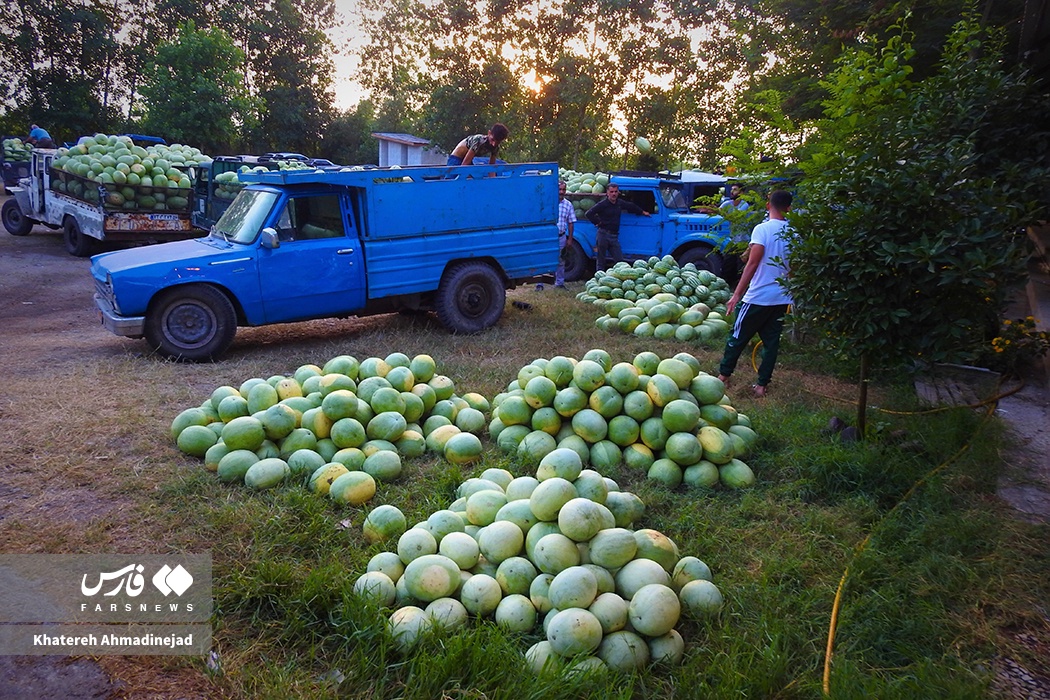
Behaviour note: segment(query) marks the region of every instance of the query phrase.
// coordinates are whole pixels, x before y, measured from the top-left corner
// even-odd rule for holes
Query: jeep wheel
[[[714,251],[711,247],[705,246],[698,246],[689,249],[680,254],[677,259],[680,267],[684,267],[687,263],[693,263],[697,270],[706,270],[711,272],[716,275],[721,276],[722,261],[721,254]]]
[[[94,249],[94,240],[83,233],[77,221],[72,217],[68,217],[64,220],[63,229],[63,238],[66,249],[68,253],[76,257],[86,257],[90,255]]]
[[[500,275],[489,265],[479,262],[469,262],[456,265],[446,271],[438,288],[435,303],[435,309],[441,323],[453,333],[471,334],[479,332],[495,324],[503,313],[506,297],[506,291]]]
[[[235,310],[229,299],[218,289],[205,285],[186,285],[163,292],[150,305],[146,318],[145,334],[148,344],[168,358],[198,362],[216,359],[229,347],[235,335],[237,323]]]
[[[588,278],[592,273],[592,264],[590,259],[586,255],[580,243],[574,239],[572,243],[565,248],[565,268],[564,272],[566,281],[575,281]]]
[[[3,204],[1,216],[4,228],[12,235],[17,236],[25,236],[29,234],[33,226],[33,221],[24,215],[17,203],[14,199],[10,199]]]

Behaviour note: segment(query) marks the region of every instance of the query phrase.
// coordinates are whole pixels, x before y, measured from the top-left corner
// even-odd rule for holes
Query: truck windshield
[[[667,209],[687,212],[689,208],[684,195],[681,184],[663,183],[660,186],[660,191],[664,205]]]
[[[253,242],[258,234],[278,197],[277,193],[255,190],[242,190],[236,197],[213,227],[212,234],[237,243],[246,244]]]

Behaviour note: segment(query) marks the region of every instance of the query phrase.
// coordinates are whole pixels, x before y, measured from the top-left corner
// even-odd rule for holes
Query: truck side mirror
[[[269,249],[274,249],[279,248],[280,244],[277,231],[271,227],[264,227],[260,234],[260,239],[262,247]]]

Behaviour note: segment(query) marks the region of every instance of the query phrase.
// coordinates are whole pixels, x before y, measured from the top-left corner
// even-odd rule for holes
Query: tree
[[[883,45],[849,52],[825,85],[831,94],[817,143],[804,167],[807,175],[799,187],[803,212],[791,218],[798,235],[792,250],[790,287],[795,299],[795,310],[821,332],[824,347],[841,355],[861,358],[859,428],[864,426],[864,389],[869,367],[958,360],[975,346],[1017,286],[1025,279],[1026,242],[1022,227],[1038,214],[1038,191],[1047,181],[1048,133],[1025,115],[1045,113],[1047,100],[1038,105],[1022,75],[1004,70],[1000,57],[1001,44],[968,16],[949,35],[936,74],[920,82],[912,82],[910,62],[915,55],[903,30]]]
[[[73,2],[13,0],[0,7],[0,33],[6,49],[0,56],[0,70],[7,79],[6,102],[12,105],[11,111],[26,123],[39,122],[48,126],[53,137],[59,140],[72,140],[83,134],[109,130],[119,124],[119,112],[114,105],[115,63],[117,49],[115,13],[110,5],[91,1]]]
[[[330,57],[332,46],[324,31],[336,21],[333,0],[262,0],[244,6],[246,30],[246,52],[251,84],[261,107],[258,117],[258,127],[252,138],[252,146],[259,151],[298,151],[311,155],[317,151],[332,109],[331,85],[333,68]]]
[[[148,105],[143,127],[148,131],[163,135],[168,141],[194,144],[206,153],[220,153],[228,150],[238,137],[238,127],[251,111],[252,103],[245,90],[243,74],[244,55],[221,29],[198,30],[191,20],[180,26],[178,39],[160,46],[141,91]]]
[[[333,117],[326,130],[319,155],[341,164],[378,164],[378,143],[371,135],[376,129],[375,109],[370,100],[363,100],[353,109],[338,113]]]

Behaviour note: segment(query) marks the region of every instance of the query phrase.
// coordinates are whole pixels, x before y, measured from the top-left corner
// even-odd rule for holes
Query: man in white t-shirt
[[[756,397],[764,396],[776,362],[785,314],[793,299],[780,280],[786,279],[789,273],[787,262],[789,250],[788,225],[785,216],[792,204],[792,194],[781,189],[771,193],[767,206],[770,219],[754,228],[751,237],[747,262],[734,292],[727,304],[727,314],[731,314],[739,306],[737,315],[729,336],[719,370],[719,378],[726,382],[732,374],[740,356],[754,335],[758,334],[763,344],[763,356],[754,390]]]

